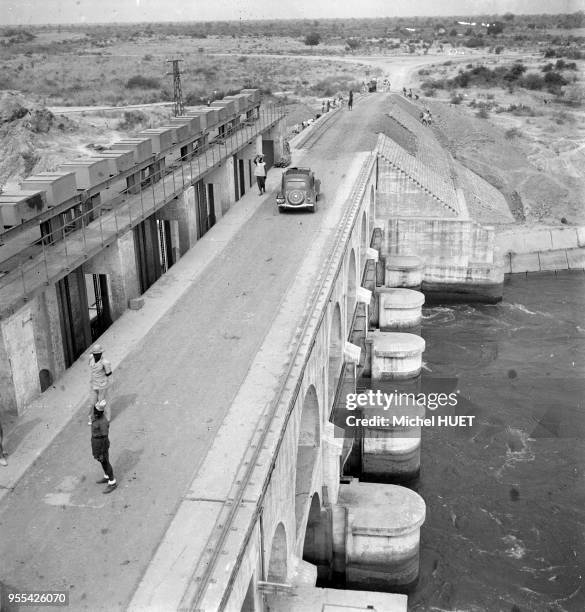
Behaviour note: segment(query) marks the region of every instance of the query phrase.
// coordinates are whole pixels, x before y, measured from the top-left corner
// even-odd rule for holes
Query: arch
[[[369,214],[370,236],[371,236],[374,227],[375,219],[375,196],[374,187],[375,186],[371,185],[370,190]]]
[[[356,303],[356,290],[357,280],[356,282],[357,271],[355,251],[352,249],[350,253],[349,262],[347,272],[346,306],[346,315],[347,333],[349,334],[351,329]]]
[[[268,567],[268,574],[267,578],[268,582],[281,583],[285,583],[287,578],[287,552],[286,531],[281,521],[277,526],[272,541],[271,549]]]
[[[331,577],[332,564],[333,560],[333,533],[332,518],[330,509],[321,508],[319,496],[316,492],[312,497],[304,539],[302,555],[303,560],[317,567],[317,586],[327,586]]]
[[[337,385],[337,381],[339,376],[342,357],[342,334],[341,311],[339,303],[336,303],[333,309],[329,331],[328,368],[328,406],[329,412],[333,401]]]
[[[361,231],[360,237],[361,253],[365,253],[366,249],[370,247],[370,242],[368,238],[368,233],[367,214],[365,209],[362,214]]]
[[[255,578],[252,574],[246,593],[240,612],[255,612],[256,609],[255,604]]]
[[[320,444],[320,429],[319,404],[315,388],[312,384],[307,391],[303,403],[297,449],[295,487],[295,514],[297,534],[301,526],[307,502],[310,494],[314,467]]]

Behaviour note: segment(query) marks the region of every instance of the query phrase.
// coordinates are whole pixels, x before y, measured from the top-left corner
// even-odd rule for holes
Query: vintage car
[[[285,209],[307,209],[312,212],[317,211],[317,202],[320,192],[320,180],[316,179],[313,172],[309,168],[295,167],[290,167],[282,175],[281,187],[276,197],[276,203],[280,212]]]

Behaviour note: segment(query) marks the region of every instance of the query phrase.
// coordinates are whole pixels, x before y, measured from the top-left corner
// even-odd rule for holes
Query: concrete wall
[[[545,227],[527,228],[521,225],[498,232],[496,240],[497,255],[503,262],[505,273],[514,273],[565,270],[585,270],[585,227]]]

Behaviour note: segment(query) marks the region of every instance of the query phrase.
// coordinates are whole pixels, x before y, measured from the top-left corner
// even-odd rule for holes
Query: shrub
[[[125,131],[129,131],[133,130],[136,126],[141,125],[147,122],[148,120],[147,116],[143,112],[136,110],[124,111],[123,120],[118,123],[117,129]]]
[[[495,54],[499,55],[504,49],[504,47],[500,45],[495,47]]]
[[[477,117],[480,118],[484,119],[488,118],[489,114],[487,109],[484,107],[483,107],[479,109],[479,110],[476,114]]]
[[[519,129],[515,127],[508,129],[505,133],[505,137],[508,139],[512,139],[521,135],[521,133]]]
[[[521,86],[527,89],[534,90],[541,90],[544,86],[544,80],[542,76],[536,73],[530,73],[522,78],[521,82]]]
[[[316,32],[311,32],[305,37],[304,44],[308,46],[315,46],[319,44],[321,40],[320,34]]]
[[[126,87],[129,89],[155,89],[160,87],[160,82],[157,78],[145,77],[141,75],[135,75],[130,77],[126,83]]]
[[[460,94],[456,94],[451,97],[450,102],[452,104],[460,104],[463,99],[463,98]]]

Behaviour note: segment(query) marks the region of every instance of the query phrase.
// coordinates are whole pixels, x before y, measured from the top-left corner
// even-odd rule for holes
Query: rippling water
[[[450,414],[469,414],[477,417],[472,428],[428,428],[423,431],[422,470],[417,489],[427,503],[427,518],[422,530],[420,582],[408,600],[412,611],[512,612],[585,611],[585,355],[585,274],[516,276],[506,285],[503,303],[496,305],[468,305],[429,308],[424,311],[423,335],[428,343],[424,356],[429,376],[455,378],[463,400]],[[434,413],[448,414],[443,408]]]

